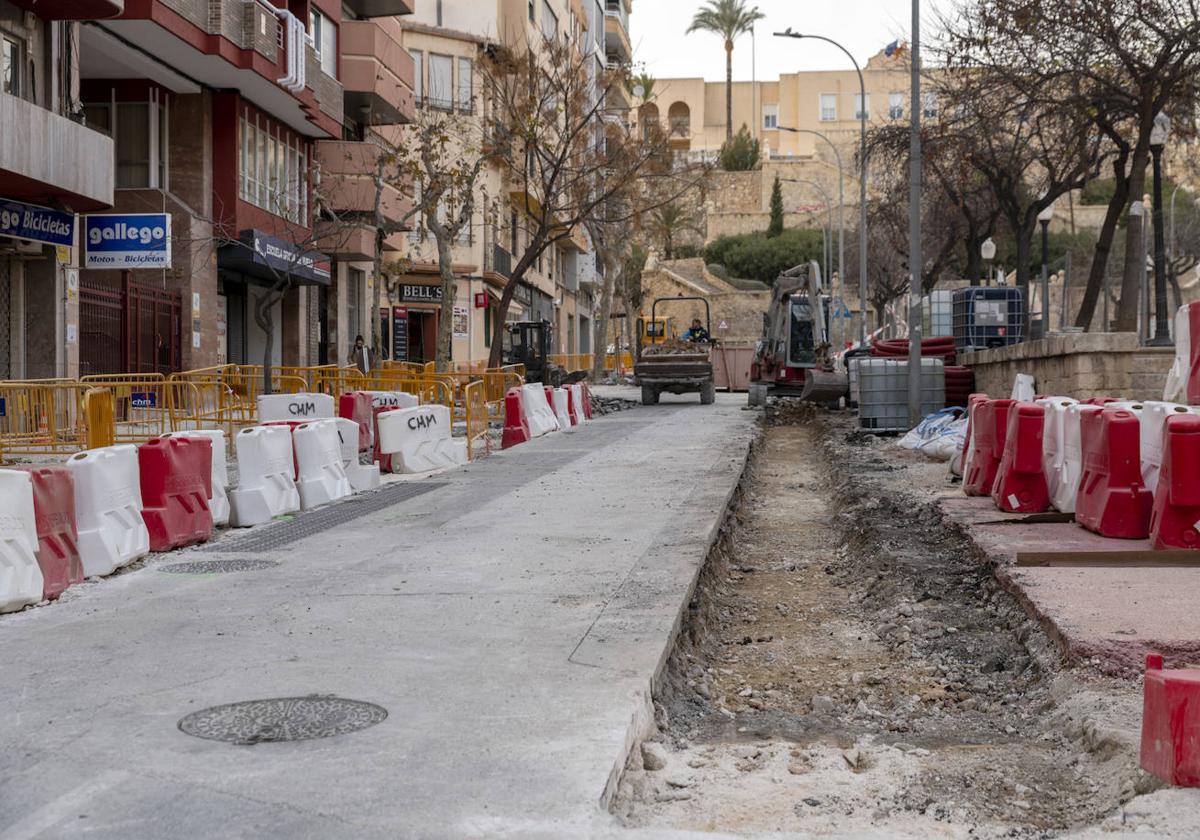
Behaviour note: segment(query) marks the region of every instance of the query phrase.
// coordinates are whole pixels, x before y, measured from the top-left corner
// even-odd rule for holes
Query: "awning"
[[[239,273],[272,286],[284,275],[290,275],[293,282],[299,285],[329,285],[331,281],[331,269],[330,258],[322,253],[306,250],[286,240],[274,237],[257,230],[249,229],[241,232],[237,241],[218,248],[218,265],[220,269]]]

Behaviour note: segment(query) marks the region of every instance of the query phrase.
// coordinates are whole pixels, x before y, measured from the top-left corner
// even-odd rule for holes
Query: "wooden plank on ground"
[[[1118,550],[1102,551],[1051,551],[1017,552],[1016,563],[1017,567],[1135,568],[1142,567],[1175,568],[1200,567],[1200,551],[1186,551]]]

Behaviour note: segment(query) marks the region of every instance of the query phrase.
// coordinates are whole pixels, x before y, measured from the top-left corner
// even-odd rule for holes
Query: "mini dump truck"
[[[715,402],[715,384],[709,344],[668,340],[642,348],[639,358],[634,367],[635,382],[641,387],[643,405],[656,405],[662,392],[677,394],[699,392],[701,404],[708,405]],[[706,329],[711,329],[711,319],[708,301],[700,297],[657,298],[652,305],[651,319],[655,320],[657,305],[665,301],[696,300],[704,303],[706,315]]]

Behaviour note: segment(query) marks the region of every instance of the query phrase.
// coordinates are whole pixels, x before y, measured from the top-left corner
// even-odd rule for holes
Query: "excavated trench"
[[[770,418],[743,484],[741,498],[705,569],[655,705],[658,732],[632,755],[612,808],[626,825],[739,833],[794,832],[859,837],[1056,837],[1082,829],[1121,830],[1124,802],[1156,786],[1136,765],[1136,732],[1140,697],[1135,687],[1062,671],[1052,645],[939,515],[917,484],[939,480],[929,468],[907,467],[889,444],[851,431],[845,418],[792,409]]]

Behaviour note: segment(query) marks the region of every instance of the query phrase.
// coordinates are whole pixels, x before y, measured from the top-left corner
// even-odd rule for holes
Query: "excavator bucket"
[[[849,386],[848,375],[833,371],[826,371],[815,368],[805,370],[805,383],[801,395],[801,400],[822,404],[836,403],[839,399],[847,394]]]

